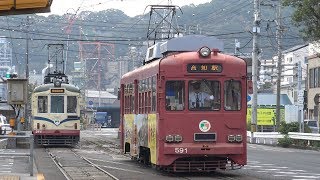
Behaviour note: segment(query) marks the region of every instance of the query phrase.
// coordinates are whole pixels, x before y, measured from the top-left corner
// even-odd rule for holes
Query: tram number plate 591
[[[175,148],[175,153],[180,154],[188,153],[187,152],[187,148]]]

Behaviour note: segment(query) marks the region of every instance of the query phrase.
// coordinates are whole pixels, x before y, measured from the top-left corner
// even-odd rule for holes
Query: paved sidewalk
[[[36,167],[35,162],[34,160],[33,163],[33,176],[30,176],[30,170],[29,157],[27,157],[23,156],[23,157],[5,155],[3,154],[10,153],[28,153],[30,149],[0,149],[0,180],[44,180],[43,175],[42,177],[40,173],[39,175]]]

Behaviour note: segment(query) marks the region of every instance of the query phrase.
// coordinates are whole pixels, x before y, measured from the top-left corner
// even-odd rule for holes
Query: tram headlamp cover
[[[206,57],[210,55],[211,53],[211,52],[210,48],[205,46],[205,47],[200,48],[199,53],[202,57]]]
[[[54,83],[54,87],[61,87],[61,81],[59,80],[55,80]]]

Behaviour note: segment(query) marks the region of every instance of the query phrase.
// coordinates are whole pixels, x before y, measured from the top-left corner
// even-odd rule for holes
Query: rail
[[[278,139],[283,138],[284,138],[284,135],[278,132],[253,132],[247,131],[247,134],[248,142],[260,144],[260,143],[265,144],[276,144]],[[313,141],[320,141],[320,134],[310,133],[305,133],[289,132],[288,135],[289,138],[294,139],[304,140]]]
[[[2,138],[1,142],[2,141],[7,141],[3,138],[11,139],[9,138],[29,138],[30,150],[30,152],[28,153],[0,153],[0,156],[21,157],[29,157],[29,164],[30,176],[33,176],[33,161],[34,153],[33,155],[34,149],[34,138],[32,134],[30,136],[14,135],[1,135],[0,138]]]

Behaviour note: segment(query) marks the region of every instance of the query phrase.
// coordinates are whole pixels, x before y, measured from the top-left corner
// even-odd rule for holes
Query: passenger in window
[[[210,107],[212,106],[210,102],[211,102],[214,100],[214,96],[212,95],[210,95],[202,90],[201,86],[201,82],[199,81],[194,81],[190,83],[190,84],[192,88],[189,88],[189,107],[192,109],[199,109],[205,107]]]

